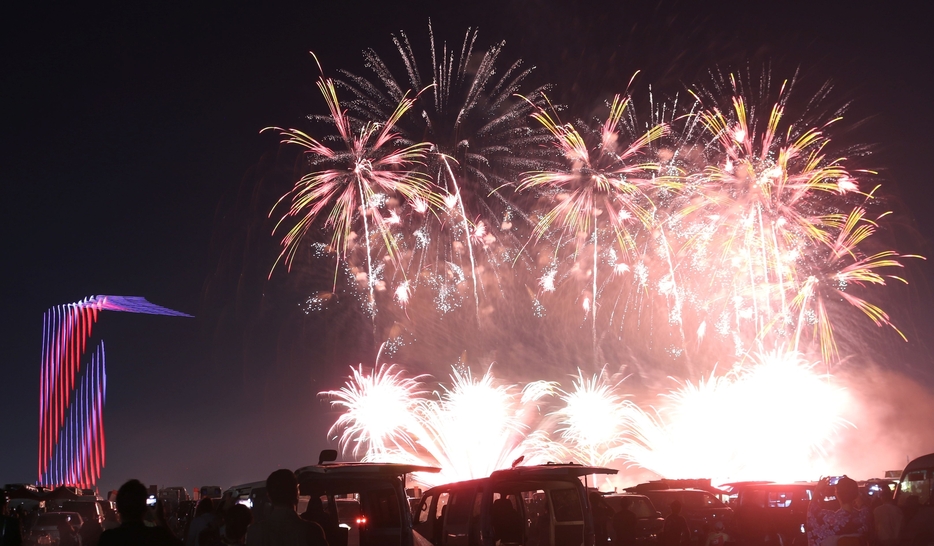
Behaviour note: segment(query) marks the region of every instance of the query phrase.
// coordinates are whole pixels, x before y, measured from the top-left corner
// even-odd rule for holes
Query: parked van
[[[600,474],[617,474],[615,469],[567,464],[550,464],[518,467],[494,472],[490,477],[434,487],[424,492],[415,515],[415,532],[418,543],[439,546],[491,546],[496,545],[593,546],[595,535],[586,482],[588,476]]]
[[[896,504],[901,507],[905,515],[901,538],[903,544],[910,544],[914,546],[929,546],[934,545],[934,497],[931,492],[934,487],[934,452],[913,460],[907,465],[902,473],[895,495]]]
[[[330,546],[415,546],[412,519],[404,487],[406,475],[415,472],[440,472],[439,468],[415,465],[380,463],[320,463],[316,465],[303,467],[295,471],[299,486],[300,500],[299,511],[308,513],[310,518],[323,526]]]

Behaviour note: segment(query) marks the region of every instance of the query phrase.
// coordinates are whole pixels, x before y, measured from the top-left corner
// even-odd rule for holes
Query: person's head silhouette
[[[679,515],[681,511],[682,507],[682,505],[680,501],[676,500],[670,504],[671,511],[673,515]]]
[[[298,501],[298,494],[297,481],[294,475],[290,470],[284,469],[279,469],[270,474],[266,483],[267,493],[271,502],[274,506],[296,508]]]
[[[122,485],[118,491],[116,498],[116,507],[122,523],[142,521],[146,511],[148,494],[146,487],[139,480],[131,479]]]

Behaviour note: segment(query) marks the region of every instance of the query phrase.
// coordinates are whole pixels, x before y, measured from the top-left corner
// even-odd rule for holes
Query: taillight
[[[362,526],[366,524],[368,522],[367,521],[366,517],[362,516],[358,517],[357,517],[355,521],[358,526]]]

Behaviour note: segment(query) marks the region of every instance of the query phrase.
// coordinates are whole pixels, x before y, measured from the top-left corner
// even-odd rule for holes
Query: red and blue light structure
[[[103,416],[106,393],[106,366],[103,340],[90,351],[87,350],[93,327],[101,311],[115,311],[172,316],[192,316],[150,303],[144,297],[106,296],[92,296],[78,302],[53,307],[44,314],[40,391],[38,465],[38,483],[42,485],[66,485],[90,488],[94,486],[106,461]]]

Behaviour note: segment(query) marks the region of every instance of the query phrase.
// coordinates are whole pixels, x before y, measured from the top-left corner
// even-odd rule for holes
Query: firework
[[[398,222],[398,210],[407,202],[420,203],[434,201],[428,178],[414,169],[422,164],[430,146],[425,142],[402,146],[400,137],[394,130],[395,124],[414,105],[414,100],[405,93],[394,109],[383,121],[359,123],[349,117],[339,102],[334,81],[321,75],[317,83],[330,112],[329,120],[337,131],[342,148],[333,148],[297,129],[270,128],[280,133],[283,142],[305,148],[311,171],[296,182],[294,189],[279,200],[289,202],[288,210],[276,225],[275,232],[287,221],[294,221],[282,239],[282,250],[276,264],[282,261],[289,267],[304,237],[321,216],[325,216],[323,229],[331,231],[331,247],[340,259],[346,259],[359,238],[365,251],[366,279],[372,305],[379,257],[385,255],[390,262],[398,259],[398,251],[392,229]]]
[[[352,445],[355,457],[364,452],[364,461],[401,462],[438,466],[443,470],[437,475],[420,476],[429,485],[488,476],[494,470],[508,468],[511,462],[521,456],[528,462],[545,461],[550,451],[546,433],[530,429],[537,416],[536,404],[553,392],[553,384],[541,381],[532,383],[521,389],[511,385],[497,385],[489,369],[481,378],[475,378],[468,370],[460,371],[455,368],[450,376],[453,385],[428,398],[417,380],[407,378],[390,366],[368,375],[355,368],[344,389],[322,393],[332,399],[332,405],[346,409],[332,429],[332,433],[341,430],[340,444],[346,449]]]
[[[397,282],[408,282],[407,289],[413,293],[418,284],[433,286],[442,314],[459,305],[461,283],[469,283],[475,309],[483,292],[499,285],[498,267],[515,259],[516,233],[525,217],[522,205],[506,197],[518,173],[542,162],[536,144],[543,136],[528,127],[529,115],[542,96],[541,89],[529,89],[525,83],[532,70],[518,61],[504,67],[501,58],[503,42],[482,50],[476,47],[477,31],[467,31],[460,48],[437,42],[429,24],[429,67],[417,57],[406,33],[392,37],[404,69],[398,78],[388,64],[373,50],[364,51],[365,64],[376,75],[376,83],[347,71],[341,84],[356,97],[348,105],[362,119],[383,120],[406,95],[405,89],[423,90],[415,99],[415,106],[398,120],[396,128],[405,143],[431,142],[431,147],[419,171],[431,178],[441,199],[433,214],[425,214],[425,206],[406,209],[398,245],[404,248],[404,265],[409,275],[397,275]],[[519,92],[527,94],[530,103],[514,97]],[[487,281],[481,278],[483,270],[493,276]],[[453,292],[459,295],[455,298],[446,297]]]
[[[841,324],[859,314],[900,333],[872,293],[893,279],[909,257],[882,244],[885,215],[868,171],[854,168],[846,150],[835,150],[829,137],[839,124],[839,112],[820,117],[810,103],[804,117],[794,117],[786,84],[771,98],[768,77],[754,96],[734,77],[695,94],[691,106],[651,106],[651,123],[638,122],[628,91],[609,100],[607,117],[595,124],[563,121],[540,89],[525,89],[529,71],[517,63],[500,65],[503,44],[478,49],[476,32],[469,31],[458,48],[436,41],[429,28],[429,63],[419,58],[405,33],[394,36],[401,72],[370,49],[363,54],[375,81],[344,71],[341,80],[319,79],[337,136],[327,141],[293,129],[280,130],[284,141],[305,148],[311,169],[282,200],[290,206],[276,230],[288,228],[278,261],[290,265],[304,236],[320,230],[331,234],[329,248],[345,274],[368,292],[368,309],[387,303],[403,312],[388,315],[395,347],[419,345],[427,353],[465,349],[458,343],[510,343],[488,351],[511,356],[530,346],[566,368],[582,364],[581,333],[589,326],[594,366],[631,363],[648,385],[671,373],[679,383],[650,410],[607,373],[588,376],[579,368],[569,390],[541,380],[522,387],[456,366],[446,387],[425,388],[426,376],[410,378],[398,367],[356,368],[343,389],[324,393],[342,413],[332,429],[343,449],[365,459],[436,465],[444,470],[431,483],[482,477],[524,455],[525,461],[572,460],[591,465],[632,465],[669,477],[711,477],[715,479],[799,479],[820,474],[832,441],[848,424],[840,411],[846,395],[829,372],[852,349]],[[329,298],[319,294],[304,303],[306,313],[324,310]],[[717,362],[736,362],[728,373],[716,374]],[[337,97],[338,89],[349,94],[345,112]],[[549,377],[557,370],[539,366],[535,373]],[[446,316],[461,307],[475,313]],[[435,354],[415,363],[431,365]]]
[[[368,374],[364,372],[362,365],[355,369],[351,367],[352,373],[344,388],[320,393],[330,399],[333,407],[342,408],[343,412],[330,430],[331,436],[341,430],[340,443],[345,450],[351,445],[354,456],[363,455],[367,458],[378,458],[389,450],[412,445],[412,440],[406,432],[411,429],[412,414],[417,405],[418,397],[426,393],[421,389],[420,378],[407,378],[392,365],[382,366]]]
[[[827,472],[825,451],[841,428],[850,425],[840,416],[847,394],[830,376],[815,374],[815,365],[804,360],[800,354],[792,352],[774,352],[755,356],[752,360],[722,376],[713,374],[696,383],[685,381],[679,389],[664,394],[658,412],[647,412],[632,404],[625,407],[629,438],[612,451],[614,456],[668,478],[693,478],[704,476],[719,482],[754,479],[787,480],[811,479]]]
[[[705,311],[720,321],[719,331],[732,331],[738,351],[782,343],[794,350],[803,350],[803,333],[814,331],[824,362],[830,364],[839,357],[828,305],[832,299],[846,301],[865,313],[878,325],[893,326],[885,312],[856,293],[853,285],[885,284],[887,278],[903,280],[885,271],[903,266],[899,260],[906,257],[888,249],[870,250],[877,224],[866,217],[866,207],[873,204],[874,192],[860,192],[860,181],[846,167],[846,158],[831,156],[827,130],[840,119],[836,116],[816,126],[785,122],[786,98],[784,84],[765,121],[757,119],[732,76],[731,110],[701,109],[696,117],[712,144],[711,159],[702,171],[690,175],[686,185],[698,193],[693,205],[680,212],[680,254],[689,260],[681,269],[701,275],[682,277],[681,282],[691,287],[706,306]]]
[[[612,449],[619,445],[623,437],[627,406],[624,402],[624,397],[617,393],[619,385],[612,385],[604,372],[587,380],[579,369],[578,374],[573,382],[573,388],[570,392],[561,391],[560,396],[562,407],[555,412],[559,425],[556,431],[560,435],[564,449],[570,459],[592,466],[605,466],[613,463],[616,456]]]

